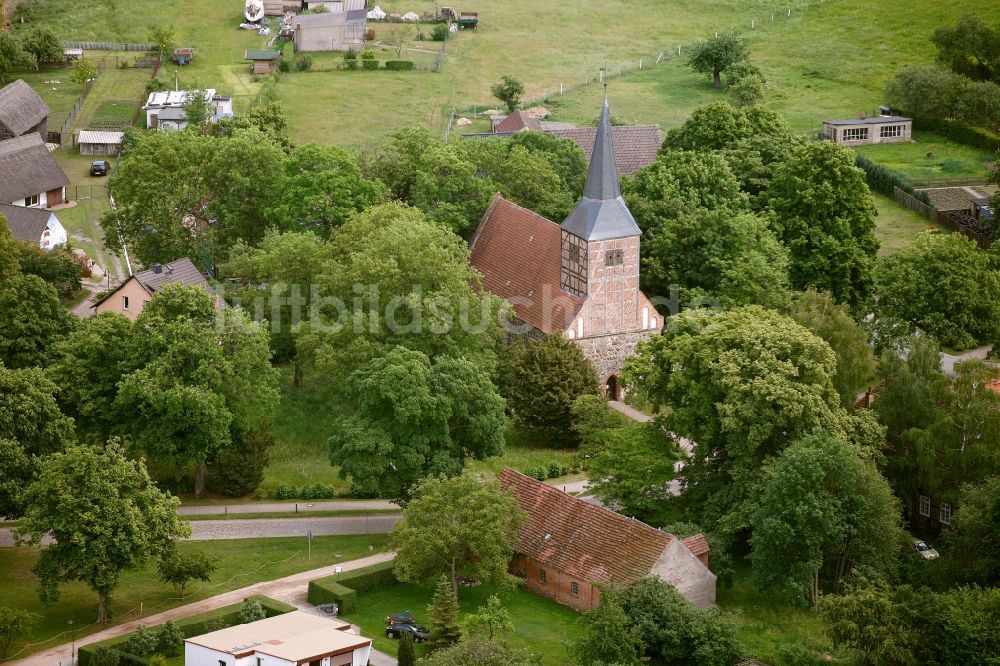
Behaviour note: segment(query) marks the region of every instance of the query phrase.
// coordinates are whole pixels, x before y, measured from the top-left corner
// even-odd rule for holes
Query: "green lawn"
[[[916,185],[946,184],[950,182],[985,182],[989,175],[986,164],[998,160],[995,155],[946,140],[933,134],[915,133],[913,142],[859,146],[856,150]]]
[[[932,229],[943,229],[935,222],[931,222],[922,216],[899,204],[893,199],[878,193],[873,193],[878,211],[875,233],[881,244],[879,252],[881,256],[892,254],[910,245],[913,241],[917,234]]]
[[[63,123],[69,115],[82,91],[82,85],[70,82],[71,69],[47,69],[36,72],[32,71],[14,73],[8,77],[8,81],[16,78],[23,80],[31,86],[42,98],[51,109],[48,125],[50,131],[59,131]]]
[[[207,589],[183,602],[174,599],[173,588],[157,581],[155,566],[124,574],[113,596],[112,611],[116,622],[135,620],[141,603],[145,616],[251,584],[369,555],[369,545],[381,552],[386,542],[386,535],[313,537],[311,561],[306,558],[305,538],[281,538],[250,540],[222,540],[207,542],[183,542],[178,546],[183,551],[198,550],[217,560],[219,565]],[[44,609],[38,600],[36,577],[30,572],[38,556],[38,548],[0,548],[0,569],[3,573],[3,605],[24,609],[40,614],[42,618],[27,640],[32,643],[45,641],[66,630],[68,620],[74,619],[77,638],[107,627],[92,624],[96,611],[96,597],[84,584],[73,583],[62,586],[59,603]],[[54,641],[32,647],[20,656],[51,646]],[[20,639],[12,646],[11,653],[19,651],[26,641]]]
[[[766,663],[776,663],[780,646],[798,646],[823,654],[829,663],[843,663],[838,660],[840,656],[822,630],[822,624],[812,611],[791,606],[781,592],[760,592],[749,583],[749,567],[740,566],[734,586],[728,590],[719,585],[717,592],[717,604],[738,626],[737,636],[745,648],[743,655],[756,658]]]
[[[560,666],[569,662],[565,643],[579,635],[578,613],[567,607],[557,604],[525,590],[518,589],[503,599],[514,623],[515,631],[504,638],[510,645],[527,649],[540,656],[545,666]],[[396,654],[398,641],[385,637],[385,616],[411,609],[420,623],[427,624],[427,610],[433,590],[406,584],[402,584],[358,596],[358,610],[344,618],[360,626],[363,635],[373,638],[375,648],[392,655]],[[479,608],[495,590],[487,586],[472,588],[461,588],[459,593],[460,615],[462,619]],[[418,646],[418,657],[424,649]]]

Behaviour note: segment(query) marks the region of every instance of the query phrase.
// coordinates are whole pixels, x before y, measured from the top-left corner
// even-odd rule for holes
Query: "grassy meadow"
[[[158,581],[154,563],[141,570],[124,573],[112,597],[112,624],[129,621],[262,581],[271,580],[303,571],[368,556],[370,546],[381,552],[387,540],[386,535],[314,536],[312,547],[312,559],[307,559],[305,538],[284,538],[182,542],[178,546],[181,552],[200,551],[216,560],[218,566],[209,584],[194,583],[189,589],[200,593],[191,595],[184,601],[177,599],[172,587]],[[47,642],[18,653],[20,657],[70,639],[69,632],[58,641],[47,641],[70,628],[66,622],[73,620],[77,639],[109,626],[93,624],[97,609],[96,595],[80,582],[63,585],[58,603],[46,609],[42,606],[37,595],[37,580],[31,570],[38,558],[39,548],[0,548],[0,571],[4,572],[2,597],[3,605],[38,613],[43,619],[25,639],[15,641],[8,654],[12,656],[28,643]]]
[[[856,150],[913,183],[920,185],[951,180],[967,183],[976,181],[985,182],[988,174],[987,164],[998,160],[996,155],[949,141],[932,134],[915,133],[913,142],[858,146]]]

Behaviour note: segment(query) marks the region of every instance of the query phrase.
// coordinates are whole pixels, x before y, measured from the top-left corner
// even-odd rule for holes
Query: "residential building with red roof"
[[[594,365],[612,400],[620,398],[618,376],[626,358],[635,352],[637,343],[658,332],[662,322],[654,307],[639,288],[641,232],[620,193],[609,107],[606,100],[595,137],[583,198],[560,225],[495,195],[470,244],[470,263],[482,273],[485,288],[510,302],[526,334],[559,334],[576,341]]]
[[[582,500],[508,468],[500,474],[501,487],[512,493],[518,504],[529,516],[520,533],[511,567],[512,572],[525,580],[525,586],[538,594],[581,611],[596,607],[601,599],[598,584],[627,585],[643,577],[656,576],[673,585],[694,604],[703,607],[715,602],[716,577],[708,567],[709,545],[703,534],[681,539],[636,520]]]

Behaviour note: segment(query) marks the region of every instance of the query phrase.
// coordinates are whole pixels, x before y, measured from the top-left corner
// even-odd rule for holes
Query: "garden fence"
[[[159,46],[155,44],[147,44],[108,42],[76,41],[70,41],[63,44],[67,48],[79,48],[85,50],[127,51],[151,51],[158,50]]]
[[[961,223],[946,212],[940,211],[924,203],[897,187],[894,190],[894,200],[932,222],[936,223],[945,228],[964,235],[977,243],[978,247],[983,250],[989,249],[992,243],[992,239]]]
[[[87,81],[83,86],[80,97],[76,101],[69,115],[59,130],[59,144],[67,143],[67,137],[69,142],[72,142],[72,128],[88,94],[96,81],[96,75],[95,78]],[[105,58],[101,58],[97,65],[97,77],[103,72],[105,67]],[[50,139],[54,138],[50,132]]]

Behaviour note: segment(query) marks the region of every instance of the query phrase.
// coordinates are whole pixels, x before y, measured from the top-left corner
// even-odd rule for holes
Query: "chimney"
[[[150,268],[154,274],[160,274],[162,269],[162,265],[158,263],[154,263],[150,265]]]

